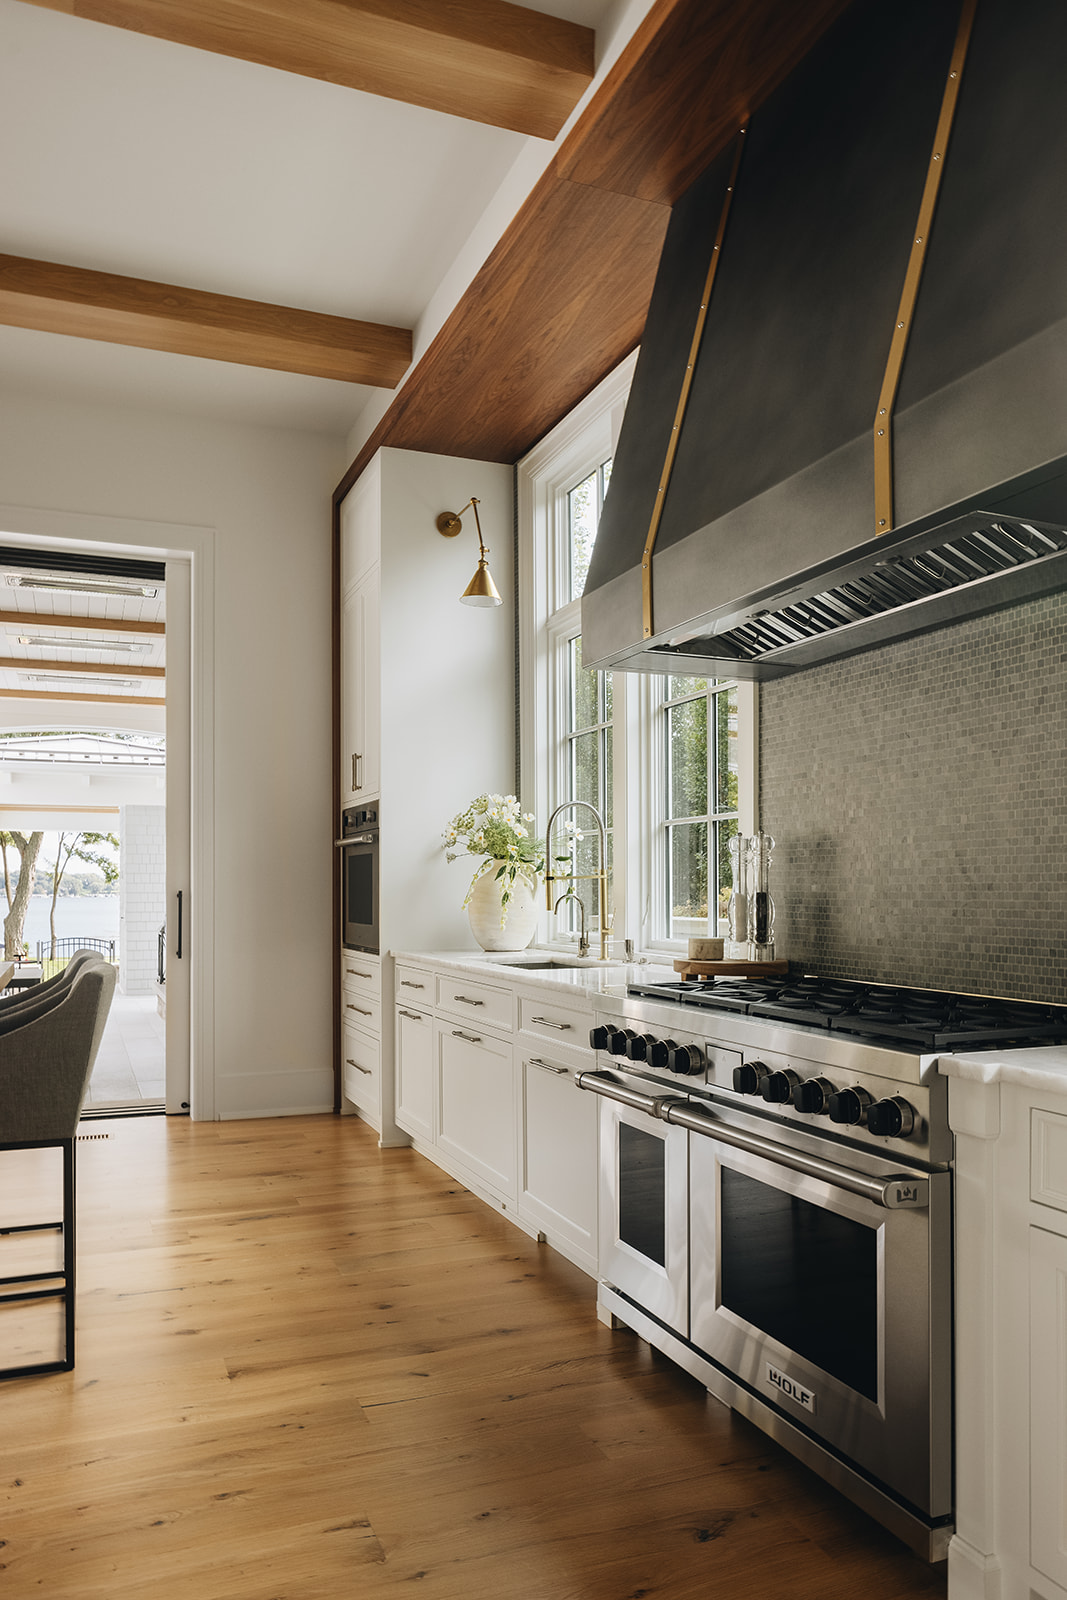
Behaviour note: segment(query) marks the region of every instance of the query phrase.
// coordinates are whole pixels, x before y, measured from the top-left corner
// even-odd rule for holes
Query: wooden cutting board
[[[676,959],[673,964],[674,970],[686,978],[725,976],[744,977],[757,977],[782,976],[788,972],[789,964],[787,959],[759,962],[742,960],[692,961],[685,959]]]

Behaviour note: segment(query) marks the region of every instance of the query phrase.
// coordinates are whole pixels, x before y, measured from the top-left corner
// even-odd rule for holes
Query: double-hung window
[[[690,678],[592,671],[583,662],[580,603],[611,468],[614,442],[633,368],[631,357],[546,438],[518,467],[522,801],[543,831],[554,808],[567,801],[587,801],[603,819],[613,932],[645,949],[683,953],[688,936],[722,933],[730,886],[729,839],[755,828],[755,697],[753,685]],[[563,810],[553,831],[550,868],[562,877],[553,887],[554,915],[544,910],[539,939],[572,943],[585,926],[595,955],[602,911],[596,880],[600,852],[597,822],[586,805]]]

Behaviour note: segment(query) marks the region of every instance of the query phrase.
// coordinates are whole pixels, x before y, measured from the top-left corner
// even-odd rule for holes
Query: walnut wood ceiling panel
[[[349,469],[336,493],[341,498],[382,444],[513,463],[640,342],[670,205],[735,133],[738,124],[783,80],[848,0],[658,0],[525,204]]]
[[[558,176],[644,199],[672,205],[761,103],[798,63],[833,19],[846,8],[846,0],[700,0],[663,0],[648,16],[564,146],[557,161]]]
[[[53,263],[0,254],[0,323],[109,342],[393,389],[411,362],[411,331]]]
[[[33,0],[27,1],[45,8],[397,100],[541,138],[554,139],[593,78],[595,35],[589,28],[503,0],[209,0]]]

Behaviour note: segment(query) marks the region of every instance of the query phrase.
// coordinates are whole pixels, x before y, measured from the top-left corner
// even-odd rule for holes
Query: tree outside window
[[[664,832],[666,903],[663,908],[666,939],[679,940],[708,933],[725,933],[727,908],[732,885],[729,839],[738,831],[737,685],[672,675],[664,680],[662,708],[662,735],[665,747]]]

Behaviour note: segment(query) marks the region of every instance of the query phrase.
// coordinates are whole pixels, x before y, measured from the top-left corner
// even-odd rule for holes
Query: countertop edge
[[[1038,1090],[1067,1096],[1067,1045],[1030,1046],[1014,1050],[970,1052],[938,1057],[938,1069],[944,1076],[989,1085],[998,1084]]]

